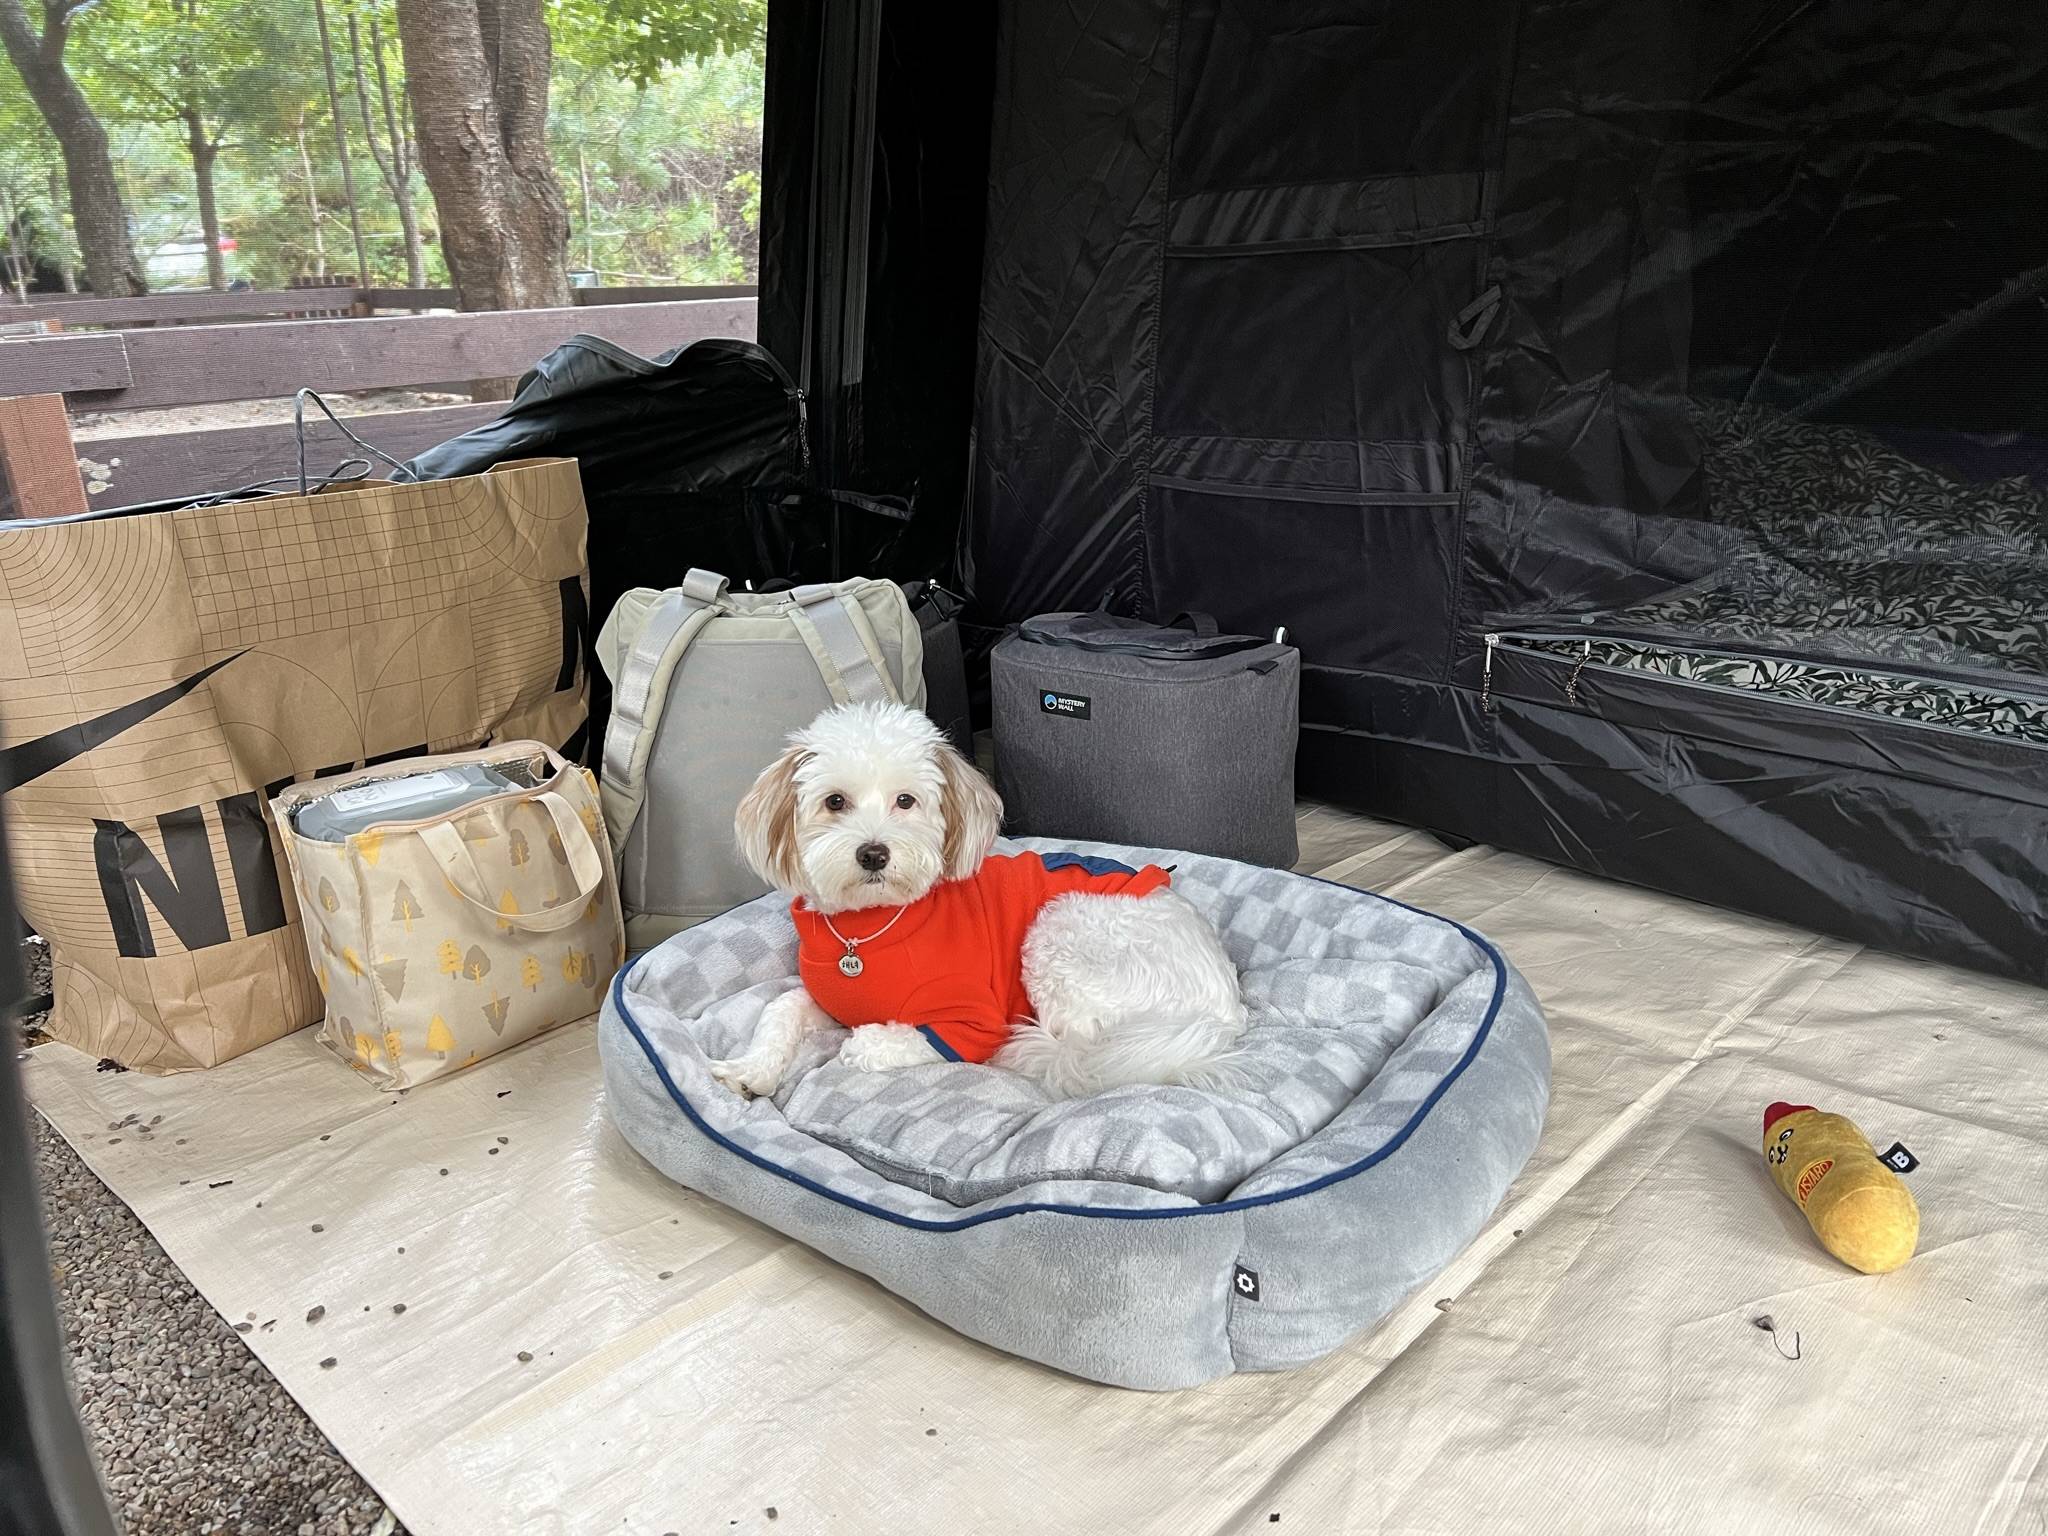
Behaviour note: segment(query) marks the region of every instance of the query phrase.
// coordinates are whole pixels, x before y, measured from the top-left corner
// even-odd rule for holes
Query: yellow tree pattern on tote
[[[537,991],[542,978],[542,968],[537,957],[528,954],[521,961],[521,980],[529,991]]]
[[[463,965],[462,952],[458,943],[453,938],[442,940],[437,951],[438,968],[441,974],[453,977],[461,973]]]
[[[399,1032],[395,1029],[390,1029],[384,1033],[384,1045],[387,1058],[394,1069],[400,1065],[402,1053],[402,1040]]]
[[[514,892],[508,887],[502,894],[498,904],[498,911],[504,915],[499,918],[497,925],[499,932],[509,932],[514,925],[507,918],[519,915],[521,911],[520,905]]]
[[[444,1062],[456,1047],[456,1041],[443,1017],[437,1013],[431,1017],[428,1027],[426,1041],[427,1049]]]

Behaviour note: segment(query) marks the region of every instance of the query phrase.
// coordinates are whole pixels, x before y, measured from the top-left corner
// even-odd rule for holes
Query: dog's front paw
[[[838,1054],[839,1063],[853,1070],[866,1072],[883,1071],[909,1066],[929,1064],[941,1058],[919,1029],[901,1024],[872,1024],[853,1029]]]
[[[745,1099],[770,1096],[780,1087],[781,1070],[774,1062],[750,1055],[737,1058],[709,1062],[709,1069],[716,1080]]]

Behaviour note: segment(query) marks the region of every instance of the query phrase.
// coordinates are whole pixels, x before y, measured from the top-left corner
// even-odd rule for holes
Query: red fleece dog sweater
[[[1170,884],[1169,872],[1154,865],[1136,871],[1111,861],[1070,854],[1022,854],[987,858],[972,878],[942,883],[912,906],[865,909],[825,918],[794,901],[791,910],[799,938],[799,972],[807,993],[825,1012],[847,1027],[890,1022],[916,1026],[947,1060],[986,1062],[1006,1043],[1014,1023],[1032,1015],[1022,976],[1022,944],[1036,915],[1055,897],[1075,891],[1143,896]],[[858,940],[859,974],[848,977],[840,968],[848,949],[842,940]]]

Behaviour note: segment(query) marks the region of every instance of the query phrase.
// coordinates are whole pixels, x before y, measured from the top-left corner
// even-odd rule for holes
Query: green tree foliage
[[[75,270],[78,262],[77,247],[64,224],[64,187],[59,147],[24,91],[0,88],[0,263],[0,272],[11,289],[18,282],[33,282],[37,272]]]
[[[595,269],[609,282],[738,283],[758,272],[759,168],[763,75],[754,55],[730,54],[664,68],[644,87],[604,71],[588,70],[556,85],[550,134],[572,211],[571,266]]]
[[[607,73],[640,87],[654,84],[667,66],[744,51],[760,57],[765,36],[767,0],[632,0],[621,5],[602,0],[547,0],[546,11],[558,62],[573,66],[579,74]]]
[[[285,105],[306,100],[307,83],[293,78],[306,63],[285,9],[273,0],[128,0],[119,26],[101,26],[94,73],[116,100],[118,114],[179,130],[192,166],[199,224],[206,244],[209,281],[216,288],[225,286],[225,269],[218,248],[225,227],[220,215],[219,156],[238,131],[257,145],[275,137]]]
[[[81,16],[69,61],[106,126],[138,253],[198,237],[208,221],[238,245],[214,279],[241,278],[263,289],[355,265],[312,0],[100,0]],[[571,212],[570,266],[596,268],[607,282],[748,282],[757,273],[765,0],[546,0],[555,60],[548,143]],[[411,134],[411,114],[392,0],[326,0],[349,156],[374,286],[402,287],[409,281],[401,220],[390,188],[392,121]],[[58,149],[4,57],[0,57],[0,254],[7,216],[19,216],[21,239],[50,270],[77,264]],[[423,236],[427,286],[448,285],[433,203],[415,167],[409,179]],[[365,140],[349,19],[357,20],[364,88],[382,165]],[[394,109],[387,114],[368,34],[376,20]],[[203,279],[157,272],[158,285]]]

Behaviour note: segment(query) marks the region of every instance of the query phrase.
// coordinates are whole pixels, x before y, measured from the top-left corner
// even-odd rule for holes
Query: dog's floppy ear
[[[999,832],[1003,813],[1002,801],[988,780],[950,744],[941,744],[937,754],[944,778],[942,805],[945,828],[943,857],[947,879],[964,879],[973,875],[987,856]]]
[[[791,745],[760,775],[736,808],[735,827],[740,850],[747,863],[763,880],[784,891],[797,892],[801,887],[801,877],[796,832],[798,806],[796,772],[810,754],[805,746]]]

